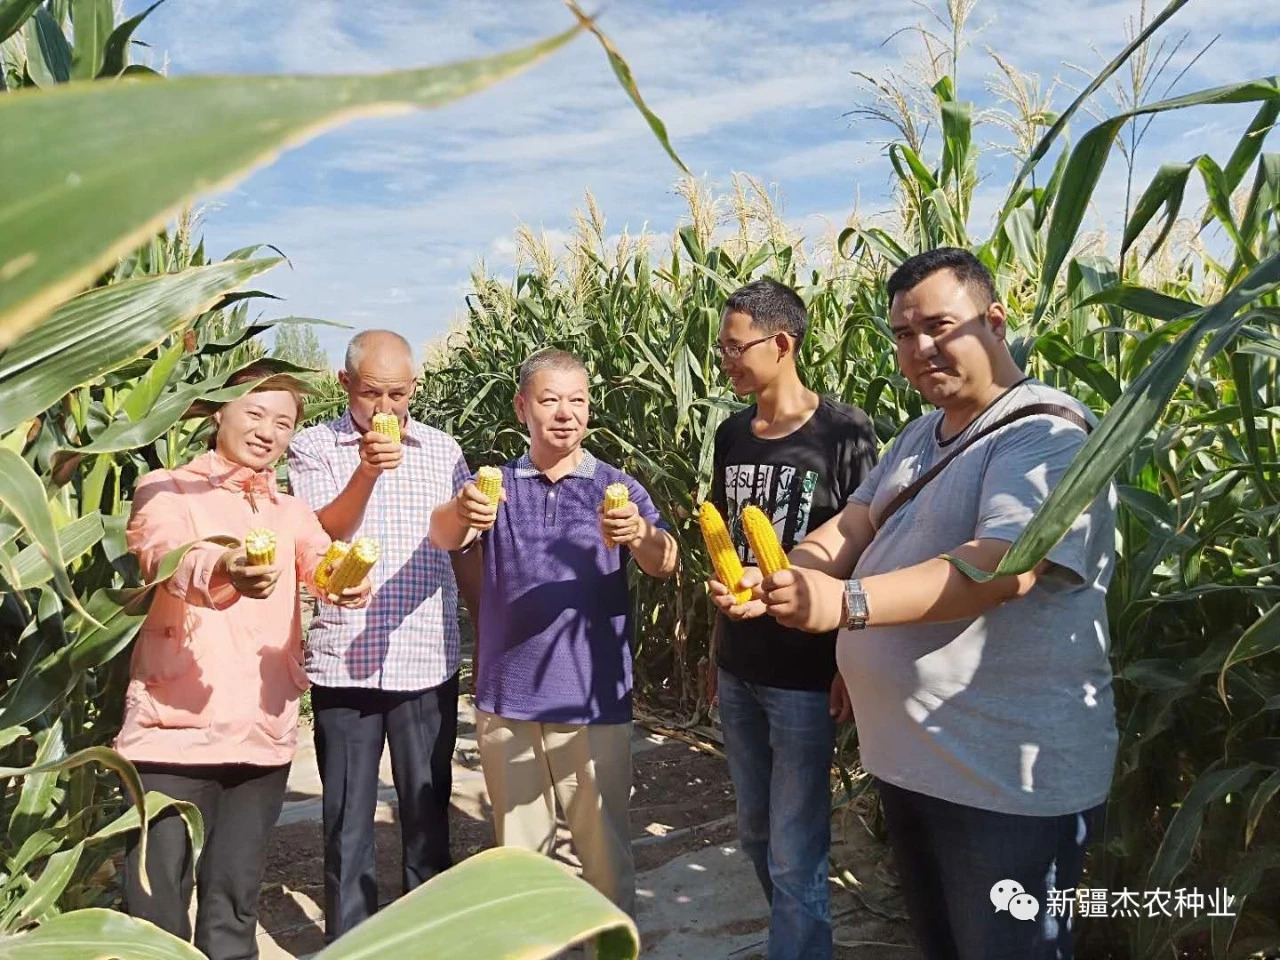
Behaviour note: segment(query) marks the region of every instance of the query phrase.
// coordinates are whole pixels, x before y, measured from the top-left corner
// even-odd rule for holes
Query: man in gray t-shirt
[[[772,615],[785,625],[818,632],[840,626],[836,657],[853,703],[863,766],[877,778],[908,907],[926,957],[992,960],[1072,957],[1071,924],[1059,902],[1080,880],[1085,846],[1110,786],[1117,742],[1109,665],[1106,593],[1115,558],[1115,493],[1110,487],[1088,507],[1033,572],[976,583],[943,558],[946,553],[993,571],[1067,469],[1095,421],[1087,409],[1068,396],[1022,374],[1005,344],[1005,313],[986,268],[965,250],[942,248],[907,260],[889,280],[890,316],[903,374],[936,410],[906,427],[840,513],[789,553],[792,566],[760,583],[760,571],[748,570],[743,585],[759,585],[754,600],[736,606],[723,585],[712,583],[715,603],[732,618]],[[904,503],[899,496],[938,463],[956,456]],[[1028,414],[1027,408],[1047,404],[1057,409]]]

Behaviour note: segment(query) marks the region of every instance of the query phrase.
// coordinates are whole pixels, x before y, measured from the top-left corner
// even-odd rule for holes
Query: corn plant
[[[851,223],[826,261],[789,235],[777,214],[742,202],[765,193],[747,180],[734,185],[727,228],[718,215],[725,202],[686,185],[691,223],[678,229],[667,252],[652,255],[648,236],[605,249],[603,219],[589,199],[575,240],[560,257],[530,231],[522,229],[514,280],[476,274],[465,323],[433,360],[417,410],[459,438],[473,466],[510,458],[528,442],[511,409],[517,366],[533,350],[556,345],[581,355],[593,387],[592,450],[639,477],[676,530],[685,563],[675,589],[637,581],[637,684],[643,693],[696,716],[707,706],[698,666],[708,650],[710,609],[701,581],[709,572],[692,511],[709,484],[711,438],[719,421],[738,404],[720,380],[711,349],[724,299],[738,284],[764,274],[798,287],[810,309],[810,333],[801,351],[802,375],[814,389],[866,408],[886,441],[922,409],[896,368],[883,289],[887,272],[914,252],[949,243],[969,247],[991,268],[1010,316],[1012,350],[1026,370],[1082,399],[1102,420],[1066,477],[1013,548],[999,572],[1029,570],[1109,480],[1118,485],[1120,553],[1108,600],[1122,744],[1104,834],[1089,863],[1088,883],[1115,891],[1229,890],[1235,916],[1146,916],[1081,927],[1088,956],[1158,957],[1177,949],[1215,955],[1279,947],[1280,830],[1274,799],[1280,791],[1280,615],[1275,604],[1280,537],[1276,321],[1280,319],[1280,156],[1264,149],[1280,110],[1280,81],[1263,78],[1162,100],[1132,99],[1125,109],[1066,141],[1085,104],[1184,4],[1175,0],[1131,39],[1067,108],[1023,110],[1023,160],[989,235],[973,237],[967,214],[982,160],[974,144],[975,111],[955,87],[954,52],[931,58],[933,117],[903,118],[888,149],[900,212],[890,223]],[[1256,114],[1226,157],[1203,155],[1164,164],[1124,218],[1121,242],[1110,250],[1080,232],[1084,214],[1118,134],[1145,116],[1229,103],[1254,103]],[[1209,202],[1202,211],[1182,211],[1186,185],[1193,175],[1204,183]],[[936,157],[916,130],[938,129]],[[892,103],[869,114],[892,118]]]
[[[251,318],[247,282],[280,261],[251,246],[210,262],[183,209],[194,193],[243,175],[284,146],[346,118],[395,106],[435,106],[482,88],[553,52],[583,30],[596,34],[621,84],[674,159],[661,122],[644,104],[624,60],[571,0],[578,26],[521,50],[450,66],[362,77],[231,77],[167,80],[127,59],[132,36],[152,9],[116,25],[110,0],[0,0],[0,246],[0,657],[0,813],[9,825],[0,842],[0,957],[197,957],[199,952],[148,924],[102,908],[114,902],[111,855],[123,832],[137,829],[145,845],[149,819],[176,805],[198,851],[204,835],[195,809],[143,791],[134,766],[107,747],[119,724],[128,649],[154,591],[178,565],[186,547],[163,559],[156,581],[143,584],[122,536],[139,475],[184,462],[203,448],[212,409],[253,387],[224,384],[265,350],[256,338],[278,324],[312,320]],[[497,850],[439,878],[322,952],[327,958],[399,952],[430,926],[438,956],[548,956],[590,937],[603,957],[633,958],[639,948],[634,924],[594,890],[541,857]],[[331,378],[320,378],[307,416],[319,417],[341,402]],[[276,359],[271,368],[311,379],[310,372]]]

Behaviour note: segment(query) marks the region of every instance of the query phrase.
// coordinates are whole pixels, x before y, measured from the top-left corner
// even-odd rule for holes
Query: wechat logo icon
[[[998,882],[991,888],[990,899],[997,913],[1005,909],[1016,919],[1025,921],[1034,919],[1039,914],[1040,904],[1035,897],[1026,893],[1022,885],[1015,881],[1006,879]]]

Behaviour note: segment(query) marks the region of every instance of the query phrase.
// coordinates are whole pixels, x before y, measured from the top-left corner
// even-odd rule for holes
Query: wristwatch
[[[866,628],[869,615],[869,609],[867,597],[862,588],[860,580],[856,579],[850,579],[845,582],[844,603],[844,628],[854,630],[860,630]]]

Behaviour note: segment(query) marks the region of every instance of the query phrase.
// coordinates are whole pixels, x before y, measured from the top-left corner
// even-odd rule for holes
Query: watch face
[[[848,581],[846,585],[846,597],[847,619],[846,626],[851,629],[862,629],[865,625],[867,614],[867,608],[865,594],[859,589],[860,585],[857,581]]]

